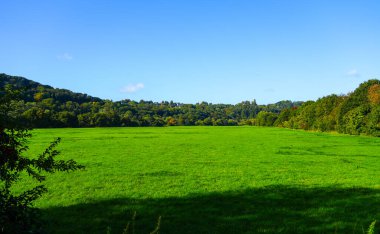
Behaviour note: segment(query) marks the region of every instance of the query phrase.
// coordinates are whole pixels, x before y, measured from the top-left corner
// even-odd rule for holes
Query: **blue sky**
[[[325,95],[346,93],[353,90],[363,81],[374,78],[380,79],[380,1],[358,1],[320,0],[316,1],[248,0],[203,0],[181,1],[172,0],[76,1],[12,1],[0,1],[0,72],[24,77],[49,85],[112,100],[130,99],[159,101],[163,100],[190,103],[205,101],[215,103],[237,103],[241,101],[256,99],[259,104],[271,103],[282,100],[314,100]]]

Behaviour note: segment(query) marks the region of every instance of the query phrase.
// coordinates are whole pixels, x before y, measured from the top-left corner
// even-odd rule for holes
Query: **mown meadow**
[[[59,147],[61,159],[73,159],[86,166],[85,170],[68,173],[59,173],[48,175],[46,183],[49,192],[36,202],[35,206],[41,209],[48,233],[107,233],[122,233],[123,229],[136,211],[137,216],[134,222],[136,234],[148,233],[156,227],[157,219],[161,216],[160,233],[363,233],[373,220],[380,220],[380,138],[273,128],[241,126],[235,127],[100,128],[36,129],[33,133],[28,154],[37,155],[56,137],[63,138]],[[27,176],[17,185],[16,190],[35,185]]]

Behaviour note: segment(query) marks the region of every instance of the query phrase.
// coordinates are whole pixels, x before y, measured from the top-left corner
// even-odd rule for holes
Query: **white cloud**
[[[65,60],[68,61],[73,59],[72,55],[70,55],[70,54],[66,52],[62,54],[57,56],[57,58],[61,60]]]
[[[121,89],[121,92],[126,93],[133,93],[138,91],[144,88],[144,84],[142,83],[138,83],[136,84],[130,84],[126,86]]]
[[[264,89],[264,92],[272,93],[275,92],[275,89],[271,88],[266,88],[268,89]]]
[[[346,74],[348,76],[355,77],[359,77],[360,75],[360,74],[357,69],[353,69],[349,70]]]

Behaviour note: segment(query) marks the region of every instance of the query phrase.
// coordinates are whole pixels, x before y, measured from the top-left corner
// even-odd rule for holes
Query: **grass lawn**
[[[374,219],[380,221],[380,138],[320,133],[274,128],[246,127],[167,127],[163,128],[104,128],[82,129],[42,129],[34,130],[28,153],[35,155],[41,152],[55,137],[63,138],[59,148],[62,153],[60,158],[73,159],[86,166],[86,170],[69,173],[58,173],[48,176],[46,183],[49,190],[36,204],[42,210],[49,233],[106,233],[108,226],[112,233],[120,233],[136,211],[136,234],[148,233],[154,229],[158,218],[162,216],[160,233],[312,233],[363,233]],[[18,184],[16,189],[32,186],[28,178]]]

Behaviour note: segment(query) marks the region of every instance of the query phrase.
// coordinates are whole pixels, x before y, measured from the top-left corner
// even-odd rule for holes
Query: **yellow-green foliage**
[[[368,229],[367,234],[374,234],[375,232],[375,227],[376,221],[373,221],[370,225]]]

